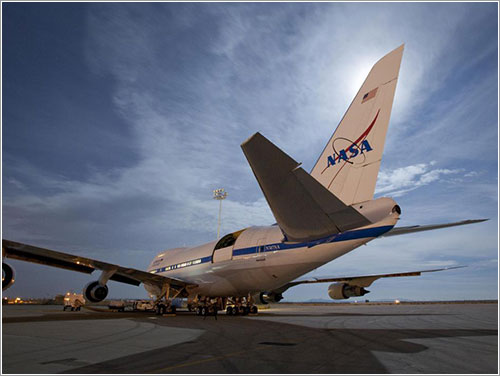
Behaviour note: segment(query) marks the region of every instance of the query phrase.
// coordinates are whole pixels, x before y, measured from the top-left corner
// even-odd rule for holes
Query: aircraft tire
[[[159,304],[158,306],[157,304],[156,311],[156,315],[161,315],[163,310],[163,305]]]
[[[250,308],[250,313],[253,314],[257,314],[258,312],[258,307],[254,305]]]
[[[226,309],[226,315],[231,316],[233,315],[233,308],[230,306],[229,305]]]

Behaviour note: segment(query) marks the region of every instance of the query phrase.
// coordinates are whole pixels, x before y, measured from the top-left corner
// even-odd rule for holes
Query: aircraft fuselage
[[[250,227],[242,231],[231,246],[215,249],[217,241],[190,248],[179,248],[163,251],[155,257],[148,268],[148,272],[182,280],[199,286],[189,291],[191,295],[216,296],[240,296],[273,290],[300,276],[345,254],[383,234],[393,228],[399,217],[398,212],[392,212],[384,218],[370,225],[354,229],[308,242],[287,242],[278,226],[262,226]],[[153,286],[145,284],[146,290],[153,295],[159,295],[159,291]]]

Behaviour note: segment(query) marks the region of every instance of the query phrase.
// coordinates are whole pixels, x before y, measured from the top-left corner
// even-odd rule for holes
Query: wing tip
[[[470,224],[480,223],[490,220],[490,218],[483,218],[481,219],[470,219],[464,220],[461,222],[458,223],[463,224],[465,224],[463,225]]]
[[[256,138],[266,138],[259,132],[257,132],[255,133],[249,137],[243,142],[242,142],[240,146],[244,149],[245,146],[249,143]]]

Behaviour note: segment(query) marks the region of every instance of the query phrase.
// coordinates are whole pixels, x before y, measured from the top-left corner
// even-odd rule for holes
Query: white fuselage
[[[155,257],[148,268],[148,272],[182,280],[198,286],[190,291],[190,295],[215,296],[246,296],[250,293],[267,292],[280,287],[304,274],[341,256],[387,232],[394,226],[399,217],[398,213],[392,212],[383,219],[368,226],[347,231],[317,240],[303,243],[286,242],[278,225],[259,227],[251,227],[242,231],[232,246],[214,250],[217,241],[190,248],[179,248],[163,251]],[[158,289],[150,285],[144,285],[151,295],[160,295]]]

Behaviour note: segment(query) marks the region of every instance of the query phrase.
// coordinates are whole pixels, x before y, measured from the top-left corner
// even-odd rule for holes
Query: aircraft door
[[[213,263],[225,261],[232,260],[232,258],[233,246],[229,246],[227,247],[221,248],[214,250],[213,256],[212,257],[212,261]]]
[[[214,248],[212,256],[212,263],[232,260],[233,254],[233,249],[236,240],[243,230],[238,232],[229,234],[226,235],[219,240]]]

